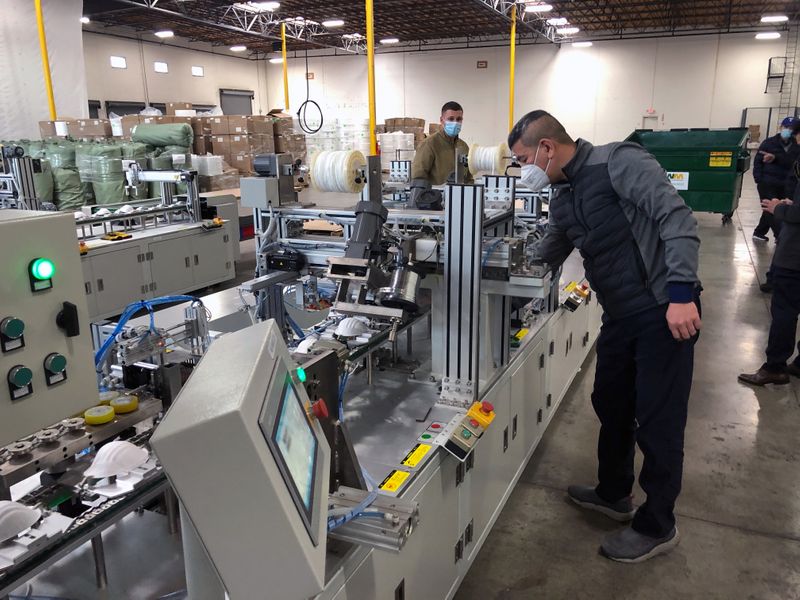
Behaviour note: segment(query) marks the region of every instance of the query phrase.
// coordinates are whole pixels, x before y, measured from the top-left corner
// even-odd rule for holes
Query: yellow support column
[[[509,133],[514,126],[514,108],[515,86],[515,58],[516,36],[516,20],[517,8],[515,4],[512,8],[511,22],[510,59],[509,84]]]
[[[56,120],[57,116],[54,98],[49,61],[44,24],[42,9],[41,0],[35,0],[35,7],[37,22],[44,78],[48,101],[49,106],[50,120]]]
[[[281,23],[282,58],[283,74],[283,78],[285,111],[289,112],[289,97],[288,74],[287,52],[286,45],[286,28],[285,23]]]
[[[375,85],[374,60],[374,23],[373,0],[366,0],[366,23],[367,45],[368,67],[368,85],[369,107],[370,133],[370,155],[377,155],[376,120]]]

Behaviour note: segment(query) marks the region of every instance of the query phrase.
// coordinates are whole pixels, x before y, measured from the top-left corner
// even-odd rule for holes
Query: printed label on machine
[[[732,159],[733,153],[729,151],[726,152],[721,151],[717,152],[710,152],[709,159],[709,167],[730,167],[732,164]]]
[[[668,179],[675,189],[680,190],[689,190],[689,180],[690,172],[667,172]]]
[[[423,443],[417,443],[401,462],[401,465],[412,468],[416,467],[428,453],[432,447],[431,445]]]
[[[389,492],[397,492],[403,485],[410,475],[409,472],[397,470],[393,470],[379,485],[379,489]]]

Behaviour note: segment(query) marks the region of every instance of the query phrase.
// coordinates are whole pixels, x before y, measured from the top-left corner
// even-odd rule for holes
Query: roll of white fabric
[[[473,144],[469,151],[468,162],[469,170],[473,176],[479,173],[500,174],[504,174],[505,170],[511,163],[509,147],[504,143],[502,143],[497,146],[484,147]]]
[[[359,193],[365,185],[360,172],[366,167],[366,160],[363,153],[356,151],[321,151],[313,156],[310,165],[310,178],[314,189],[324,192]]]

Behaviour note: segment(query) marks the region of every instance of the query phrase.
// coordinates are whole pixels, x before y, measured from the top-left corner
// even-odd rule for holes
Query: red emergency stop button
[[[490,402],[484,401],[481,404],[481,412],[488,415],[489,414],[494,411],[494,407],[493,406]]]
[[[316,418],[321,420],[329,418],[329,413],[327,405],[323,400],[318,400],[313,403],[311,408],[312,412]]]
[[[469,422],[472,427],[475,428],[479,427],[479,422],[475,419],[474,418],[469,420]]]

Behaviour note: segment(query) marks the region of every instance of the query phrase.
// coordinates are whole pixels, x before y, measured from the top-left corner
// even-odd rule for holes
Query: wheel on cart
[[[733,213],[731,212],[732,213],[727,213],[723,214],[722,219],[722,224],[723,226],[732,223],[732,219]]]

